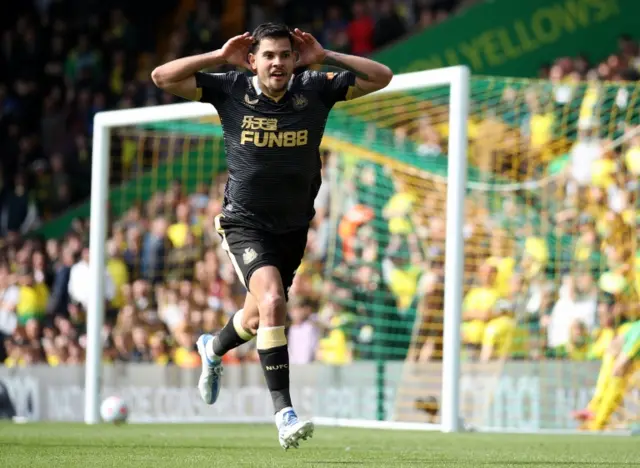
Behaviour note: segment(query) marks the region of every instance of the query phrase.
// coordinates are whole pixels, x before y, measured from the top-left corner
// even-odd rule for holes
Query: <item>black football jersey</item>
[[[329,112],[337,101],[345,100],[349,89],[355,82],[355,75],[350,72],[329,73],[306,71],[291,78],[286,93],[276,102],[260,91],[257,78],[234,72],[216,74],[196,73],[196,79],[200,101],[212,104],[218,112],[222,124],[229,176],[225,189],[223,215],[232,222],[277,233],[300,229],[308,226],[315,213],[313,205],[321,183],[321,163],[319,149]]]

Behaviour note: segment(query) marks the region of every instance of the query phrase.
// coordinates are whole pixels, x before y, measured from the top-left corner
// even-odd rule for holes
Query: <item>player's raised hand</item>
[[[248,55],[254,38],[246,31],[244,34],[233,37],[226,42],[221,49],[222,55],[226,62],[226,63],[250,70],[251,67],[248,61]]]
[[[315,64],[322,63],[326,55],[326,51],[313,35],[312,35],[297,28],[293,31],[293,37],[298,51],[299,57],[296,66],[305,66]]]

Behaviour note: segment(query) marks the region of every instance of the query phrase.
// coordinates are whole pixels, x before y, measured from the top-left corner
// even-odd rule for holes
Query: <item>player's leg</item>
[[[297,447],[299,439],[305,440],[313,434],[314,427],[312,422],[299,420],[293,408],[290,395],[289,356],[285,328],[287,309],[288,290],[292,284],[294,275],[303,257],[306,244],[306,229],[305,231],[278,236],[269,236],[269,242],[261,247],[266,250],[262,261],[264,265],[253,272],[249,280],[251,293],[257,300],[260,318],[257,336],[257,347],[267,384],[272,397],[280,444],[284,448]]]
[[[634,361],[640,357],[640,321],[638,321],[624,334],[624,342],[622,351],[617,357],[614,364],[610,380],[603,394],[594,419],[589,427],[593,430],[601,430],[605,428],[608,423],[611,416],[619,406],[622,403],[626,389],[634,368]]]
[[[615,361],[613,373],[599,403],[594,417],[592,421],[589,425],[589,429],[594,430],[601,430],[605,428],[608,423],[611,416],[622,402],[626,389],[633,361],[627,354],[621,353]]]
[[[289,358],[285,331],[286,309],[286,303],[284,290],[279,269],[275,266],[266,265],[256,270],[251,276],[250,283],[250,290],[257,301],[259,313],[259,326],[257,332],[257,347],[267,383],[272,396],[275,413],[292,405],[289,393]]]
[[[617,357],[620,353],[623,343],[623,337],[621,336],[613,339],[604,354],[598,376],[594,395],[588,406],[590,410],[595,411],[607,387],[612,376],[615,362]]]
[[[285,288],[283,284],[279,269],[273,266],[264,266],[255,271],[252,275],[250,281],[250,289],[257,301],[260,317],[260,322],[257,334],[257,348],[267,385],[273,401],[276,423],[279,433],[279,442],[283,448],[297,447],[300,439],[305,440],[313,434],[313,426],[311,422],[298,420],[291,401],[290,390],[289,363],[289,355],[285,330],[285,322],[287,313]]]
[[[259,315],[257,303],[255,299],[251,294],[247,293],[243,308],[234,313],[234,314],[220,331],[220,332],[207,341],[205,348],[208,359],[222,358],[226,353],[251,340],[256,336],[259,320]]]
[[[257,303],[251,295],[247,294],[243,308],[236,312],[219,333],[215,335],[203,334],[197,339],[197,346],[202,362],[202,370],[198,385],[201,397],[206,404],[212,404],[216,401],[221,387],[222,365],[222,357],[229,351],[249,341],[255,337],[258,321],[258,310]],[[222,240],[222,247],[227,253],[240,280],[245,284],[245,274],[239,264],[235,254],[230,248],[226,231],[222,226],[222,219],[219,215],[215,221],[217,230]],[[242,240],[235,235],[231,238]]]
[[[604,354],[598,376],[595,391],[593,396],[586,408],[575,412],[571,415],[577,420],[582,421],[592,420],[597,412],[603,397],[609,385],[612,375],[615,361],[622,348],[623,342],[623,337],[619,336],[612,340]]]

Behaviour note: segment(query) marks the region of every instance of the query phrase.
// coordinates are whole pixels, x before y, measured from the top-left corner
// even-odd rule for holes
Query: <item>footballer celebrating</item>
[[[329,112],[336,102],[360,97],[383,88],[391,81],[392,73],[388,67],[368,59],[325,50],[311,34],[279,24],[268,23],[258,26],[252,34],[246,33],[230,39],[220,50],[175,60],[156,68],[151,75],[154,83],[163,90],[186,99],[213,104],[222,122],[228,169],[222,212],[215,221],[223,246],[248,292],[244,305],[216,336],[202,334],[196,343],[204,365],[198,387],[204,403],[213,404],[218,397],[222,372],[221,358],[228,351],[256,337],[260,360],[273,402],[280,445],[287,449],[310,437],[315,429],[312,422],[299,420],[293,408],[289,388],[289,359],[285,329],[287,293],[303,257],[310,223],[315,214],[313,204],[321,183],[321,163],[319,148]],[[344,70],[334,74],[308,71],[294,75],[294,69],[317,64],[334,66]],[[238,72],[207,74],[200,70],[228,64],[249,70],[253,76]]]

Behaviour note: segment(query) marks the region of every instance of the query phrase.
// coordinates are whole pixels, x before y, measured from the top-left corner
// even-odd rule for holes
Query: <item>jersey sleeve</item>
[[[346,100],[350,89],[355,85],[356,77],[354,73],[348,71],[334,72],[314,72],[309,72],[309,79],[311,86],[319,92],[322,99],[328,107],[332,107],[337,102]]]
[[[211,73],[197,72],[195,75],[197,90],[197,101],[213,104],[214,106],[224,101],[226,97],[230,94],[234,83],[238,74],[237,72],[219,73]]]

